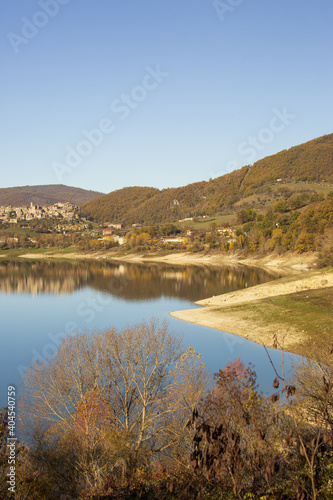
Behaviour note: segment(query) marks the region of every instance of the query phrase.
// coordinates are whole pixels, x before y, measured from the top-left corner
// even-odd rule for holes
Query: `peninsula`
[[[282,348],[286,351],[309,356],[319,348],[332,345],[333,339],[333,268],[326,268],[319,270],[312,270],[259,285],[195,302],[202,308],[171,312],[172,317],[231,333],[270,347]]]

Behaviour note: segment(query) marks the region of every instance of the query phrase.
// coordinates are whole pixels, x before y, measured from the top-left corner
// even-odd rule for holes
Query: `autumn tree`
[[[64,472],[63,466],[64,460],[56,463],[56,455],[69,457],[72,462],[79,491],[92,491],[101,487],[109,476],[118,470],[117,476],[130,478],[139,465],[149,467],[155,455],[173,447],[179,454],[182,447],[183,433],[189,414],[202,395],[207,383],[204,366],[193,351],[185,351],[181,337],[170,331],[164,322],[161,326],[156,319],[119,330],[113,327],[67,337],[60,346],[54,357],[42,363],[36,362],[25,375],[22,388],[21,417],[25,432],[33,447],[40,450],[39,458],[48,474],[58,470],[57,482]],[[53,470],[48,470],[51,455]]]
[[[276,391],[269,399],[274,403],[283,395],[284,403],[280,410],[284,412],[287,427],[282,444],[284,451],[281,457],[287,466],[285,476],[280,484],[283,488],[283,492],[289,491],[290,498],[293,494],[297,500],[309,499],[314,500],[332,498],[333,492],[332,474],[333,470],[333,365],[332,359],[333,345],[328,349],[318,345],[312,352],[313,359],[301,358],[294,363],[294,373],[292,379],[288,381],[282,369],[281,375],[276,369],[266,348],[265,348],[277,376],[274,381],[273,386]],[[275,335],[275,346],[283,348]]]
[[[328,266],[332,266],[333,268],[333,227],[330,227],[327,231],[324,239],[321,241],[319,250],[317,266],[321,268]]]
[[[252,208],[243,209],[245,208],[243,208],[238,212],[237,217],[238,222],[242,224],[249,222],[255,221],[257,216],[257,215],[256,211]]]
[[[189,458],[192,448],[193,436],[193,432],[187,425],[189,416],[206,392],[209,382],[204,363],[201,358],[201,354],[197,353],[193,347],[189,347],[181,356],[171,371],[171,382],[168,393],[169,397],[168,403],[160,424],[165,430],[155,443],[155,449],[159,450],[162,456],[160,459],[163,463],[163,457],[171,458],[175,465],[189,467]]]
[[[229,362],[224,370],[220,370],[215,376],[216,384],[193,412],[189,424],[195,428],[194,445],[192,456],[197,474],[201,474],[208,483],[212,481],[220,485],[221,490],[225,492],[232,490],[236,498],[244,498],[245,492],[258,495],[264,493],[271,482],[276,469],[277,445],[277,437],[283,433],[277,410],[258,389],[256,382],[256,374],[251,365],[247,367],[238,358],[234,361]]]

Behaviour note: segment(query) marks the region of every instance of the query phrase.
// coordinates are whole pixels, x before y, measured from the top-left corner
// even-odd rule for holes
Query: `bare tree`
[[[267,354],[273,366],[277,376],[273,384],[274,388],[278,390],[281,382],[281,389],[269,398],[273,403],[278,400],[280,396],[279,392],[285,394],[286,398],[283,409],[288,420],[289,433],[284,441],[284,446],[289,452],[289,464],[294,474],[292,484],[298,500],[308,499],[316,500],[320,498],[330,498],[333,493],[333,483],[331,479],[333,467],[332,459],[333,455],[333,366],[332,358],[333,345],[328,349],[319,347],[312,352],[313,359],[302,358],[294,363],[294,373],[292,383],[288,382],[283,372],[279,375],[266,349]],[[275,336],[276,347],[282,347]]]
[[[302,401],[302,406],[306,412],[307,416],[307,420],[313,422],[317,421],[319,415],[324,419],[326,427],[333,431],[333,346],[325,352],[317,352],[314,360],[304,358],[295,364],[294,378],[294,382],[297,387],[297,391],[298,401]]]
[[[25,433],[32,443],[55,444],[59,447],[69,444],[75,455],[73,462],[83,486],[90,491],[101,485],[110,472],[120,468],[123,475],[135,468],[140,461],[148,463],[152,454],[175,446],[183,440],[182,434],[189,415],[206,387],[207,381],[204,365],[193,349],[185,351],[181,337],[170,331],[166,323],[160,325],[156,319],[119,330],[113,327],[68,337],[63,341],[54,357],[42,364],[36,362],[24,376],[20,414]]]
[[[296,390],[291,413],[294,424],[294,435],[301,455],[307,466],[307,475],[310,479],[311,489],[310,498],[316,500],[326,493],[333,494],[333,483],[331,479],[329,485],[324,478],[325,474],[331,478],[332,470],[333,432],[333,383],[332,358],[333,347],[329,353],[317,360],[303,359],[298,362],[295,367],[294,381]]]

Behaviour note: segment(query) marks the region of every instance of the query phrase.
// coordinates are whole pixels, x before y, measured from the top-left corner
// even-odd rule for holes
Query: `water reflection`
[[[189,300],[193,302],[210,296],[217,295],[252,286],[278,278],[279,274],[261,269],[242,266],[211,267],[193,266],[178,266],[155,264],[138,264],[82,261],[74,262],[32,261],[8,261],[0,263],[0,292],[11,294],[27,293],[35,295],[42,294],[70,294],[79,289],[88,287],[126,299],[135,301],[156,299],[162,297],[175,297]]]
[[[6,386],[18,385],[22,375],[34,360],[42,361],[56,350],[63,338],[76,332],[112,326],[122,328],[128,324],[136,324],[144,319],[149,320],[153,315],[160,320],[168,320],[171,329],[184,334],[185,347],[192,346],[201,354],[208,368],[214,372],[225,367],[228,361],[240,356],[245,363],[252,361],[256,366],[260,388],[269,391],[274,375],[262,347],[244,339],[170,317],[168,312],[196,307],[194,301],[274,279],[280,276],[255,268],[228,266],[224,268],[99,262],[22,261],[0,262],[0,302],[1,312],[0,335],[1,342],[0,383],[0,406],[5,404]],[[276,351],[271,355],[279,367],[281,354]]]

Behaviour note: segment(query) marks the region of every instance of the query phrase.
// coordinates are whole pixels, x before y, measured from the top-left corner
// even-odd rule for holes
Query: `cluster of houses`
[[[77,206],[68,202],[62,203],[60,202],[53,205],[40,206],[32,203],[28,207],[22,206],[15,207],[10,205],[6,206],[0,206],[0,222],[15,224],[20,220],[27,221],[34,219],[51,218],[62,218],[67,220],[71,220],[75,218],[79,218]]]
[[[164,243],[184,243],[185,240],[193,240],[194,238],[202,233],[202,231],[197,229],[190,229],[186,231],[186,236],[161,237],[160,240]],[[218,237],[223,237],[227,239],[229,243],[236,241],[236,237],[235,230],[230,228],[217,228],[216,230]],[[206,234],[212,234],[209,230]]]
[[[88,231],[88,221],[79,215],[79,207],[69,202],[59,202],[53,205],[48,205],[42,206],[31,203],[29,207],[21,206],[0,206],[0,224],[3,223],[17,224],[18,221],[29,221],[35,219],[41,219],[45,218],[58,219],[57,224],[54,228],[55,232],[66,234],[69,232],[77,232],[82,233]],[[101,234],[106,239],[111,239],[120,245],[124,245],[127,240],[125,234],[115,234],[115,232],[124,229],[124,223],[109,222],[103,224],[100,231],[90,231],[92,236],[98,236]],[[170,243],[173,244],[182,244],[186,241],[192,241],[203,232],[196,229],[188,229],[185,235],[171,235],[167,237],[159,237],[160,241],[164,244]],[[230,242],[235,241],[236,237],[234,230],[229,228],[216,228],[216,232],[218,236],[227,238]],[[193,220],[193,216],[179,221],[181,222]],[[132,228],[140,228],[142,224],[132,224]],[[199,218],[205,218],[208,216],[203,216]],[[210,235],[210,232],[205,233]],[[60,221],[63,220],[65,224]]]

